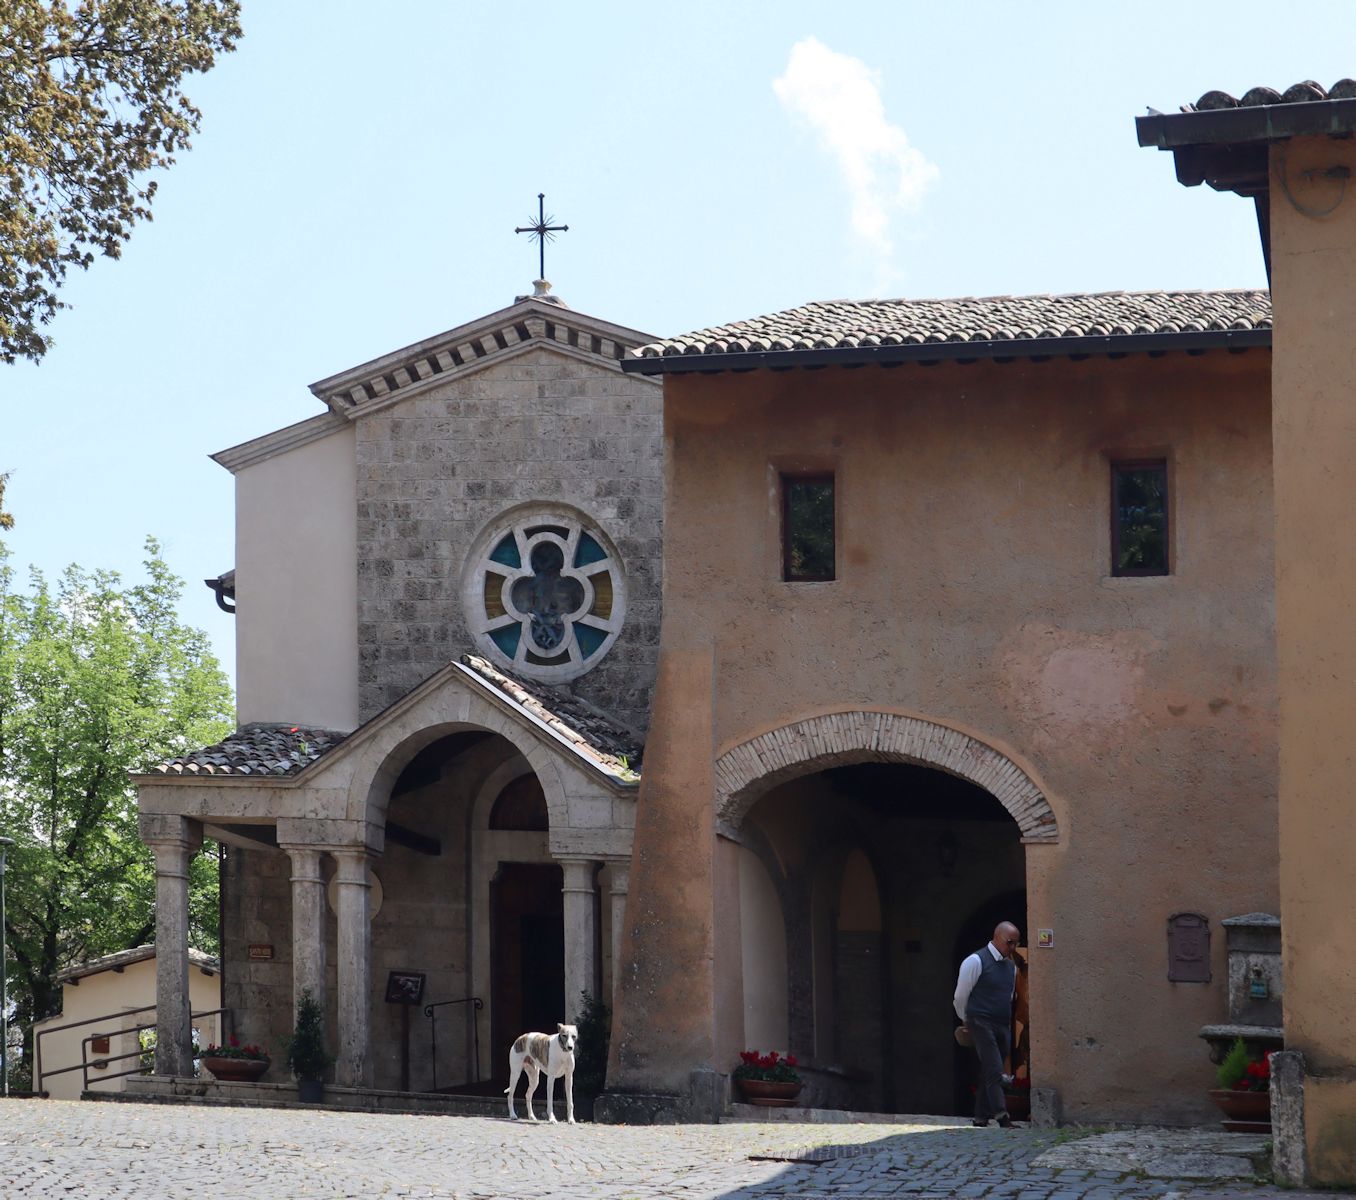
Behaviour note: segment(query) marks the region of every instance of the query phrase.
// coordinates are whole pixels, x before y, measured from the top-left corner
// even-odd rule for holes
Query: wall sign
[[[270,944],[249,944],[248,949],[248,958],[253,961],[264,960],[272,960],[274,957],[274,946]]]
[[[1169,917],[1167,923],[1168,955],[1168,980],[1175,982],[1209,983],[1211,979],[1210,958],[1210,933],[1208,919],[1200,913],[1180,912]]]
[[[1055,943],[1054,934],[1054,929],[1037,929],[1037,940],[1036,944],[1038,948],[1045,949],[1053,948]]]

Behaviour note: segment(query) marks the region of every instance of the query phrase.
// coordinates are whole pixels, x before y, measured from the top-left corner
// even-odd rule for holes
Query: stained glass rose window
[[[584,518],[559,512],[520,514],[485,531],[473,554],[465,592],[468,622],[482,653],[521,675],[554,682],[582,675],[602,658],[620,633],[624,615],[624,584],[619,556],[604,533]]]

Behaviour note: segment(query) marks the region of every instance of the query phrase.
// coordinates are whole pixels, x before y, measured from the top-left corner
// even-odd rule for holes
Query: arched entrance
[[[504,1072],[508,1043],[525,1029],[559,1021],[565,986],[562,869],[549,850],[550,813],[541,781],[520,749],[500,733],[478,728],[464,728],[438,735],[410,757],[392,783],[386,809],[386,850],[378,867],[384,889],[384,904],[372,927],[373,990],[383,989],[390,971],[417,972],[426,980],[421,1004],[411,1015],[407,1076],[384,1081],[403,1046],[384,1052],[382,1043],[406,1037],[384,995],[374,998],[374,1037],[378,1086],[407,1086],[414,1091],[488,1091]]]
[[[997,909],[1026,929],[1026,842],[1057,840],[1056,822],[1039,786],[1009,758],[962,732],[889,713],[851,713],[815,718],[733,747],[718,762],[720,831],[739,843],[746,1030],[756,1004],[763,1012],[756,1027],[773,1033],[780,1027],[765,1015],[770,1003],[784,1005],[786,1046],[757,1046],[789,1050],[809,1066],[810,1103],[875,1111],[953,1113],[965,1108],[966,1063],[954,1055],[952,996],[959,959],[985,941],[970,927]],[[785,974],[774,986],[768,979],[776,966],[749,941],[769,942],[765,930],[779,920],[785,932]],[[755,867],[768,877],[764,887],[743,886]],[[758,960],[764,975],[749,979],[749,962]]]

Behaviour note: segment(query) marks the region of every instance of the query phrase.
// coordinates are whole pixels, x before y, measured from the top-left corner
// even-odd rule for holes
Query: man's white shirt
[[[969,996],[982,972],[982,964],[979,957],[980,952],[975,952],[965,958],[960,967],[954,998],[955,1011],[962,1022],[966,1020],[965,1011]],[[986,948],[995,961],[1001,960],[1003,956],[990,940]]]

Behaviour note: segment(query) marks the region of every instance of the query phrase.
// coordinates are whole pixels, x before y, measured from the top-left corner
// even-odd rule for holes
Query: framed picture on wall
[[[389,972],[385,999],[387,1003],[397,1004],[416,1005],[422,1001],[425,979],[425,973],[393,970]]]

